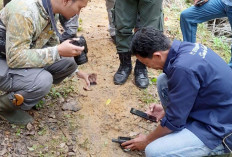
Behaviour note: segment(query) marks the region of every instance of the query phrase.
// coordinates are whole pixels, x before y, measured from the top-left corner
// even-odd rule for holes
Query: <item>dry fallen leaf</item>
[[[106,105],[109,105],[111,103],[111,99],[109,99],[106,101]]]

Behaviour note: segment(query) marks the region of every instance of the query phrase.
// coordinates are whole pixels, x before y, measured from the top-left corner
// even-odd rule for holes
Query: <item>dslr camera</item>
[[[87,54],[88,52],[87,43],[84,37],[82,36],[79,37],[76,37],[80,40],[71,40],[70,43],[77,46],[83,46],[85,47],[83,51],[82,51],[80,55],[74,57],[75,61],[77,65],[81,65],[89,61],[88,60]]]

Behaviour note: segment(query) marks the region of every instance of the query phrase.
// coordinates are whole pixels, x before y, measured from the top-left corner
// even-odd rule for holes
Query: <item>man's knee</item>
[[[163,88],[167,88],[168,87],[167,83],[168,79],[166,74],[163,73],[159,75],[157,79],[157,89],[161,91]]]
[[[42,73],[38,76],[37,81],[36,81],[39,88],[42,92],[47,94],[47,92],[48,94],[52,85],[53,79],[52,75],[48,72],[46,71],[42,71],[44,72],[40,72]],[[45,80],[47,81],[44,81]]]
[[[21,107],[21,109],[25,110],[29,110],[41,100],[44,96],[48,94],[52,85],[53,79],[52,75],[47,71],[46,70],[42,70],[37,76],[33,78],[34,80],[32,86],[31,84],[29,89],[24,89],[20,91],[17,92],[21,94],[22,94],[24,98],[24,102]]]
[[[75,70],[76,72],[77,66],[77,65],[74,59],[75,58],[68,58],[67,61],[68,66],[67,71],[68,75],[72,74]]]
[[[146,157],[160,157],[165,153],[162,153],[162,149],[158,150],[160,149],[156,149],[160,146],[157,145],[157,147],[153,142],[148,145],[147,146],[145,149],[145,151]]]
[[[44,70],[42,72],[41,70],[41,74],[40,72],[35,79],[33,84],[31,88],[27,91],[27,95],[24,97],[31,99],[35,98],[36,100],[36,97],[41,98],[45,96],[47,94],[48,94],[52,85],[53,79],[52,75],[48,72],[49,71]]]
[[[193,9],[189,8],[187,9],[185,9],[185,10],[181,12],[180,19],[180,21],[184,21],[183,20],[185,21],[189,19],[190,17],[193,18],[190,16],[194,16],[192,15],[191,14],[192,11],[191,10]]]

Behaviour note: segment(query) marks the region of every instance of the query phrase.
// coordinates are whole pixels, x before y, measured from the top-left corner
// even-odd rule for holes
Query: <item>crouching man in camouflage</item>
[[[81,54],[85,47],[79,47],[72,44],[67,40],[59,44],[59,40],[52,28],[51,19],[49,15],[49,4],[53,14],[55,14],[55,21],[58,19],[56,15],[59,14],[63,15],[66,19],[69,19],[80,12],[81,9],[87,5],[88,0],[26,0],[12,0],[8,5],[1,10],[0,15],[0,42],[4,41],[1,32],[6,32],[6,44],[4,48],[0,46],[1,52],[7,52],[0,57],[0,90],[1,90],[7,93],[1,96],[0,97],[0,116],[11,123],[20,124],[26,124],[34,119],[24,110],[29,110],[39,102],[50,90],[52,83],[56,84],[60,82],[75,71],[77,67],[73,57]]]

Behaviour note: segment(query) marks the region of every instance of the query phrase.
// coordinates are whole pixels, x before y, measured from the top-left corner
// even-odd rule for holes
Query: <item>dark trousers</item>
[[[151,27],[163,31],[163,21],[162,4],[163,0],[116,0],[113,14],[115,27],[116,27],[116,42],[117,52],[120,53],[129,52],[130,48],[130,44],[132,37],[133,32],[132,31],[136,25],[137,17],[137,16],[139,12],[140,19],[139,26],[142,27]]]

